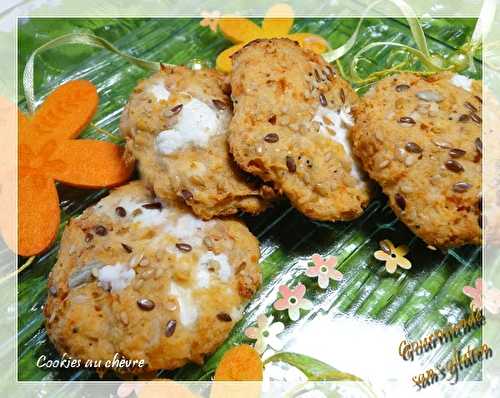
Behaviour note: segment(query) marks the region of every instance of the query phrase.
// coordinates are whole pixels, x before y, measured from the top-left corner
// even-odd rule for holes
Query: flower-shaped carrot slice
[[[106,142],[91,140],[74,140],[91,120],[97,108],[98,96],[95,87],[89,82],[81,80],[66,83],[50,94],[31,119],[21,114],[19,118],[19,228],[18,251],[20,255],[29,256],[38,254],[46,250],[55,240],[60,221],[59,204],[55,181],[82,188],[99,188],[119,185],[128,179],[134,166],[123,161],[123,149],[116,145]]]
[[[223,18],[219,20],[219,27],[224,36],[235,44],[218,55],[216,62],[217,69],[227,73],[231,71],[232,67],[231,55],[232,55],[248,43],[256,39],[266,39],[280,37],[285,37],[298,42],[302,46],[320,54],[326,51],[328,47],[326,40],[319,36],[308,33],[298,33],[288,34],[292,27],[294,19],[293,9],[288,4],[276,4],[267,11],[261,28],[249,19],[233,17]]]

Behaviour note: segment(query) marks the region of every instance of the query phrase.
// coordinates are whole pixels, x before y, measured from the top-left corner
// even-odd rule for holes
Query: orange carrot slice
[[[58,196],[53,180],[42,175],[36,174],[22,175],[19,180],[19,206],[18,210],[19,216],[18,224],[19,228],[18,233],[19,237],[18,246],[18,253],[23,256],[30,256],[39,254],[52,244],[56,236],[60,221],[60,214]]]
[[[96,188],[116,186],[126,181],[133,170],[133,166],[122,159],[124,149],[111,143],[91,140],[74,140],[91,120],[97,108],[98,102],[97,90],[89,81],[78,80],[67,83],[54,90],[36,112],[31,120],[20,112],[18,117],[19,137],[19,168],[20,172],[19,189],[19,219],[18,250],[20,255],[29,256],[41,253],[49,247],[55,239],[60,219],[58,198],[54,180],[82,188]]]
[[[292,27],[294,19],[294,13],[292,8],[287,4],[281,3],[273,6],[267,11],[262,25],[262,29],[265,33],[265,36],[269,38],[278,37],[282,37],[286,36]]]
[[[109,142],[90,140],[70,140],[60,142],[54,154],[54,158],[58,161],[47,162],[45,172],[56,180],[66,184],[83,188],[89,188],[112,187],[120,184],[128,180],[133,169],[132,165],[126,166],[123,159],[123,148]]]
[[[253,22],[248,19],[239,17],[241,18],[224,18],[220,19],[218,24],[219,28],[225,37],[234,43],[242,43],[250,41],[255,39],[262,35],[262,29]]]
[[[252,347],[246,344],[243,344],[232,348],[224,354],[215,372],[215,381],[259,381],[263,379],[263,364],[257,351]]]
[[[224,73],[228,73],[231,71],[232,67],[232,63],[231,56],[242,48],[243,48],[244,44],[239,44],[231,47],[225,50],[219,54],[216,60],[216,69]]]
[[[37,110],[30,123],[30,140],[32,144],[43,142],[47,138],[52,138],[58,140],[76,138],[92,119],[96,111],[98,104],[98,98],[97,91],[94,85],[88,81],[84,80],[75,80],[64,84],[59,87],[50,94],[45,101]]]

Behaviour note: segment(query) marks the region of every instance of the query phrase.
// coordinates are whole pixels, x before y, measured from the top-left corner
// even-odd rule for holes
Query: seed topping
[[[100,225],[99,225],[94,228],[95,233],[100,236],[104,236],[107,235],[107,230],[104,226]]]
[[[320,104],[324,107],[326,107],[328,104],[327,100],[324,94],[322,93],[320,93],[319,96]]]
[[[469,109],[469,110],[473,112],[477,112],[478,110],[475,106],[470,103],[471,102],[466,101],[464,104],[465,107]]]
[[[122,246],[124,250],[128,253],[132,253],[133,249],[128,245],[124,243],[121,243]]]
[[[456,173],[463,172],[464,170],[463,166],[458,162],[456,160],[450,159],[445,162],[445,167],[449,170]]]
[[[179,104],[170,109],[171,114],[174,115],[178,114],[183,108],[183,104]]]
[[[459,182],[453,185],[453,191],[458,193],[462,193],[467,191],[467,190],[471,188],[471,184],[470,184],[466,182]]]
[[[405,117],[401,117],[399,120],[399,123],[408,124],[416,124],[416,122],[413,118],[406,116]]]
[[[193,199],[193,195],[189,190],[185,189],[184,188],[181,192],[181,195],[184,200],[185,201],[189,201]]]
[[[169,320],[166,325],[165,333],[166,337],[171,337],[174,333],[175,332],[177,323],[176,320]]]
[[[403,92],[409,89],[410,87],[409,85],[405,84],[400,84],[395,87],[395,90],[398,92]]]
[[[420,153],[423,151],[421,147],[419,145],[414,142],[409,142],[405,144],[405,149],[407,152],[414,153]]]
[[[470,116],[471,119],[478,124],[481,124],[482,122],[482,118],[476,114],[475,113],[471,113]]]
[[[264,137],[264,141],[268,143],[275,143],[279,141],[279,137],[278,134],[274,133],[269,133]]]
[[[482,142],[481,138],[476,138],[474,142],[475,146],[477,151],[482,154]]]
[[[139,307],[141,309],[145,311],[150,311],[154,309],[155,305],[155,304],[152,300],[145,298],[137,300],[137,304]]]
[[[184,252],[190,252],[192,250],[192,246],[186,243],[177,243],[176,246],[177,249]]]
[[[148,209],[162,210],[162,206],[163,207],[161,202],[153,202],[151,203],[150,203],[142,205],[143,208]]]
[[[218,313],[216,317],[217,317],[217,319],[223,322],[231,322],[232,320],[231,316],[228,314],[224,312],[220,312],[222,313]]]
[[[396,203],[401,210],[405,210],[406,206],[406,201],[404,197],[401,194],[397,193],[396,192],[395,199]]]
[[[427,102],[440,102],[443,100],[443,96],[438,92],[433,90],[425,90],[416,93],[416,96],[420,99]]]
[[[219,110],[223,110],[227,108],[227,104],[223,101],[218,99],[213,99],[212,101],[215,107]]]
[[[466,151],[458,148],[451,148],[449,152],[450,157],[455,158],[459,158],[465,155],[466,153]]]
[[[288,156],[286,158],[286,164],[289,172],[293,173],[296,172],[296,164],[293,158],[294,157]]]

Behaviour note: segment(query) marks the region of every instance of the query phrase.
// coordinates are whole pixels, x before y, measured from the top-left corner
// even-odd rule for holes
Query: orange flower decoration
[[[77,80],[65,84],[53,91],[30,119],[19,111],[19,210],[18,253],[23,256],[37,255],[47,249],[55,239],[60,222],[59,201],[55,181],[81,188],[99,188],[119,185],[128,179],[133,169],[133,165],[125,163],[122,159],[123,149],[115,144],[93,140],[75,140],[92,119],[98,106],[98,97],[96,88],[89,81]]]
[[[307,48],[319,54],[325,52],[328,48],[328,43],[320,36],[308,33],[289,33],[294,21],[294,13],[292,8],[286,4],[276,4],[267,11],[261,28],[248,19],[233,17],[224,17],[219,20],[219,28],[227,39],[236,44],[218,55],[216,62],[217,69],[226,73],[230,72],[232,68],[231,56],[251,41],[258,39],[280,38],[284,37],[298,42],[302,47]]]

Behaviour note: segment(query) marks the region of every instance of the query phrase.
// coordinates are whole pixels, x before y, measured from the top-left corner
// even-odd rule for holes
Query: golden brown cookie
[[[223,75],[213,70],[193,70],[183,67],[164,67],[161,71],[139,83],[132,94],[122,116],[120,129],[127,142],[126,149],[129,156],[138,160],[138,165],[141,177],[148,186],[152,187],[159,197],[166,200],[182,200],[192,208],[195,214],[204,219],[209,219],[215,216],[231,215],[241,211],[254,214],[263,211],[269,203],[263,196],[270,197],[275,195],[271,189],[240,171],[228,153],[227,138],[227,130],[232,113],[230,100],[228,94],[229,87]]]
[[[460,246],[466,244],[481,244],[481,228],[478,219],[480,212],[482,143],[481,138],[481,115],[482,105],[480,81],[473,81],[463,76],[444,73],[426,77],[405,73],[384,79],[368,92],[356,113],[356,125],[353,131],[354,150],[371,177],[379,183],[388,197],[391,207],[402,221],[417,235],[430,245],[442,248]]]
[[[167,206],[147,190],[141,182],[133,182],[116,190],[69,223],[63,234],[58,260],[48,279],[49,295],[44,310],[48,335],[58,351],[83,360],[111,360],[116,352],[129,359],[144,360],[147,366],[136,371],[148,371],[177,368],[191,361],[202,364],[204,356],[213,352],[225,339],[236,322],[240,319],[244,305],[260,284],[259,251],[258,241],[241,222],[232,219],[203,221],[193,216],[185,207]]]
[[[236,161],[244,170],[272,183],[287,196],[295,207],[309,217],[320,220],[350,220],[360,215],[369,200],[369,191],[363,173],[352,156],[349,132],[353,122],[350,107],[357,102],[357,96],[351,88],[319,55],[301,48],[297,43],[287,39],[272,39],[252,41],[233,56],[233,72],[231,80],[234,115],[230,125],[230,149]]]

